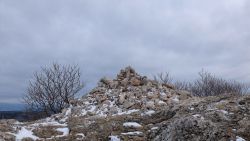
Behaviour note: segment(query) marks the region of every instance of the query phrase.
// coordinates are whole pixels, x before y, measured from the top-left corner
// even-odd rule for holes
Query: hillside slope
[[[100,80],[97,87],[80,99],[71,101],[71,106],[63,110],[62,113],[54,115],[48,118],[32,122],[21,123],[13,120],[4,120],[0,121],[0,140],[30,140],[84,140],[88,141],[105,140],[117,141],[122,140],[131,140],[142,141],[146,140],[161,141],[201,141],[212,140],[216,141],[235,140],[239,141],[250,140],[250,96],[237,96],[228,94],[204,98],[191,96],[189,92],[185,91],[176,90],[170,85],[158,83],[136,73],[131,67],[127,67],[118,74],[116,78],[112,80],[104,78]]]

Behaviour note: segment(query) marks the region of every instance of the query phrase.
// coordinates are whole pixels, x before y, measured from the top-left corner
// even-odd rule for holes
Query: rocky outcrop
[[[175,90],[171,84],[162,84],[149,79],[145,76],[141,76],[135,72],[134,68],[128,67],[120,71],[115,79],[102,78],[98,84],[99,85],[86,95],[79,99],[71,101],[71,107],[65,109],[59,114],[54,115],[48,118],[33,122],[24,123],[14,122],[10,123],[4,122],[0,122],[0,126],[7,130],[0,130],[0,138],[7,140],[76,140],[87,141],[106,140],[117,141],[122,140],[127,141],[131,140],[142,141],[150,140],[157,141],[197,141],[214,140],[218,141],[242,139],[250,140],[250,96],[240,96],[225,94],[220,96],[206,97],[193,97],[189,92],[185,91]]]
[[[15,140],[15,136],[10,134],[5,134],[9,132],[12,133],[10,132],[15,132],[15,128],[13,128],[13,123],[18,122],[14,120],[0,120],[0,141],[1,139],[4,140]]]
[[[159,134],[154,136],[154,140],[184,140],[192,140],[196,141],[207,140],[217,140],[219,141],[240,139],[242,137],[246,140],[250,140],[249,136],[250,132],[249,128],[249,124],[244,125],[240,123],[250,123],[249,103],[243,106],[239,105],[240,101],[244,101],[250,98],[249,96],[242,97],[230,95],[222,95],[217,97],[213,97],[199,98],[200,99],[193,98],[187,101],[189,103],[183,103],[179,105],[176,105],[178,110],[178,115],[167,121],[168,123],[162,126],[159,130]]]

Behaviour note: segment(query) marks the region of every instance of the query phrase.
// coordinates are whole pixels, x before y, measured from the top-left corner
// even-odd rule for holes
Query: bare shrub
[[[201,71],[199,74],[199,78],[193,82],[190,88],[191,93],[196,96],[213,96],[227,93],[241,95],[247,93],[248,87],[247,85],[233,80],[229,81],[221,78],[219,78],[214,75],[210,73],[205,71]]]
[[[183,90],[190,91],[190,89],[192,85],[190,82],[181,81],[177,81],[174,83],[175,89],[179,90]]]
[[[168,84],[172,84],[173,83],[173,79],[169,72],[164,72],[166,73],[160,73],[154,76],[154,80],[158,82]]]
[[[80,79],[80,70],[78,66],[72,66],[68,65],[68,66],[56,64],[53,64],[51,68],[42,68],[40,72],[36,72],[32,81],[31,80],[26,94],[23,99],[26,104],[28,109],[31,111],[35,111],[44,112],[47,116],[53,114],[60,112],[64,108],[68,106],[69,106],[69,101],[74,98],[77,93],[83,88],[83,84]]]
[[[249,93],[249,85],[232,80],[226,80],[222,78],[217,77],[211,73],[207,72],[203,70],[204,71],[199,72],[199,76],[195,81],[191,82],[179,81],[175,81],[169,72],[159,74],[154,76],[155,80],[161,83],[173,84],[176,90],[184,90],[189,91],[195,96],[213,96],[227,93],[230,94],[242,95],[247,94],[248,91]]]
[[[190,82],[180,81],[175,81],[169,72],[164,72],[166,73],[160,73],[156,75],[154,75],[154,80],[160,83],[166,84],[170,84],[175,86],[173,87],[178,90],[189,90],[191,86],[191,83]]]

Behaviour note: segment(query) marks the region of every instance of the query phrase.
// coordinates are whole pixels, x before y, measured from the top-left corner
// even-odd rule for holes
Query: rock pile
[[[98,87],[94,88],[90,93],[84,96],[81,100],[75,100],[70,102],[74,106],[72,114],[78,116],[95,116],[93,115],[107,117],[105,116],[117,115],[128,112],[132,110],[136,111],[137,110],[142,113],[146,113],[149,111],[157,111],[168,105],[170,105],[186,99],[191,98],[191,96],[188,92],[182,91],[178,91],[174,90],[171,86],[166,84],[162,84],[152,80],[147,79],[147,77],[138,75],[131,67],[127,67],[118,74],[116,79],[113,80],[105,78],[102,78],[98,84]]]
[[[162,84],[157,82],[153,80],[149,80],[146,76],[141,76],[135,72],[134,68],[128,67],[123,70],[122,69],[115,79],[111,80],[112,79],[102,78],[98,84],[98,87],[94,88],[89,94],[85,95],[82,99],[78,100],[71,101],[72,108],[66,110],[60,115],[56,117],[62,121],[68,121],[72,132],[77,132],[81,131],[85,136],[86,138],[99,140],[114,134],[118,136],[123,140],[129,138],[129,139],[144,140],[147,138],[147,133],[150,128],[142,125],[143,128],[138,129],[130,127],[123,127],[123,122],[131,122],[140,121],[145,120],[142,118],[148,118],[152,115],[168,106],[174,105],[184,100],[191,98],[191,96],[188,92],[184,91],[180,91],[174,90],[172,86],[167,84]],[[97,131],[98,135],[94,133],[98,129],[102,129],[105,127],[105,129],[110,129],[110,133],[104,130]],[[66,115],[70,112],[71,117],[65,119]],[[77,127],[81,124],[81,128]],[[82,123],[84,123],[84,128],[83,128]],[[101,128],[100,125],[105,126]],[[102,121],[102,124],[98,123]],[[78,132],[73,134],[79,134]],[[92,130],[94,132],[89,132]]]
[[[134,68],[128,67],[120,71],[115,79],[102,78],[96,87],[91,92],[79,99],[71,101],[71,106],[63,110],[62,113],[54,115],[48,118],[33,122],[11,124],[4,122],[0,125],[8,130],[0,130],[0,139],[9,140],[19,139],[22,140],[56,140],[103,141],[107,140],[116,141],[144,141],[148,140],[159,141],[171,141],[175,140],[186,141],[192,141],[219,140],[217,141],[232,140],[242,141],[250,140],[250,96],[238,96],[226,94],[225,95],[201,98],[191,96],[189,92],[185,91],[176,90],[169,84],[163,84],[149,79],[145,76],[141,76],[135,72]]]

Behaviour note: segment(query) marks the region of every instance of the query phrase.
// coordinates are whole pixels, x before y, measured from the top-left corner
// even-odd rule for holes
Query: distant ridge
[[[0,111],[23,111],[24,109],[24,104],[20,103],[0,103]]]

